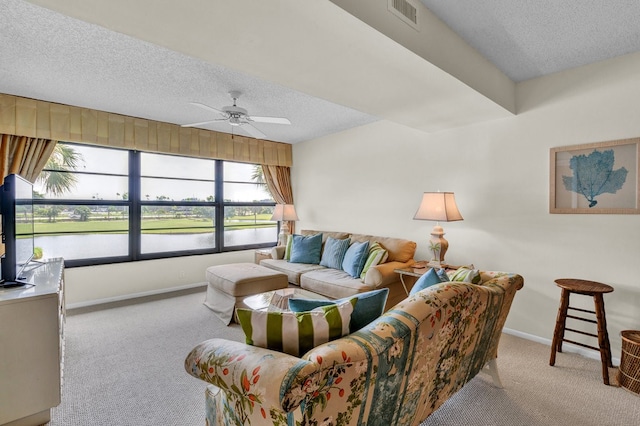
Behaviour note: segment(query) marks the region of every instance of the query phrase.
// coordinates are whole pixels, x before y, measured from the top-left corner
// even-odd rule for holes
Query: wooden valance
[[[183,128],[178,125],[137,118],[90,109],[48,102],[4,94],[0,94],[0,133],[62,141],[83,143],[151,152],[155,152],[267,165],[292,167],[292,150],[290,144],[257,139],[213,131],[191,128]]]

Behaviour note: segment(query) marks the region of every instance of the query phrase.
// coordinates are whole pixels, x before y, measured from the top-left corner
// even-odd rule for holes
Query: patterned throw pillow
[[[453,272],[448,274],[450,281],[464,282],[476,284],[481,284],[481,277],[478,269],[472,269],[464,267],[460,267],[460,268]]]
[[[323,235],[321,234],[309,235],[305,236],[294,234],[292,238],[291,256],[290,257],[289,262],[294,263],[319,264],[320,260],[322,245],[322,239]]]
[[[332,237],[328,237],[324,247],[321,260],[319,265],[331,268],[341,270],[344,257],[349,246],[350,240],[348,239],[336,239]]]
[[[348,249],[342,263],[342,269],[350,275],[355,278],[359,277],[361,273],[368,256],[369,241],[363,242],[354,242]]]
[[[440,268],[436,272],[441,282],[447,282],[451,280],[447,274],[446,269],[442,268]]]
[[[373,266],[384,263],[388,257],[388,252],[381,244],[377,242],[373,242],[369,247],[368,256],[366,260],[362,271],[360,277],[364,280],[367,271]]]
[[[245,335],[247,344],[287,353],[296,356],[300,356],[319,345],[346,335],[350,332],[349,326],[352,313],[357,302],[357,298],[352,298],[338,305],[334,304],[317,308],[312,311],[297,313],[293,312],[255,311],[254,310],[238,308],[237,313],[238,319]]]

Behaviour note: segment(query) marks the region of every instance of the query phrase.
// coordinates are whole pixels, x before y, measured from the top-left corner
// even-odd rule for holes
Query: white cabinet
[[[34,285],[6,289],[0,288],[0,425],[23,426],[38,425],[49,421],[51,408],[59,405],[61,400],[64,342],[64,263],[62,259],[53,259],[28,272],[27,280]]]

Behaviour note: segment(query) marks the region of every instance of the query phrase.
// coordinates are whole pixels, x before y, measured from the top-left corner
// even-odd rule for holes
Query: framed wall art
[[[579,214],[640,214],[639,154],[640,138],[629,139],[554,148],[550,150],[550,213]]]

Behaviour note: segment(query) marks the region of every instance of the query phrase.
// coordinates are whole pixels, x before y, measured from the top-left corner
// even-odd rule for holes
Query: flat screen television
[[[11,287],[28,284],[23,274],[26,268],[33,258],[34,254],[34,229],[33,206],[33,186],[30,182],[15,174],[5,176],[3,184],[0,188],[1,211],[2,217],[2,241],[5,245],[5,252],[1,260],[2,282],[0,286]]]

